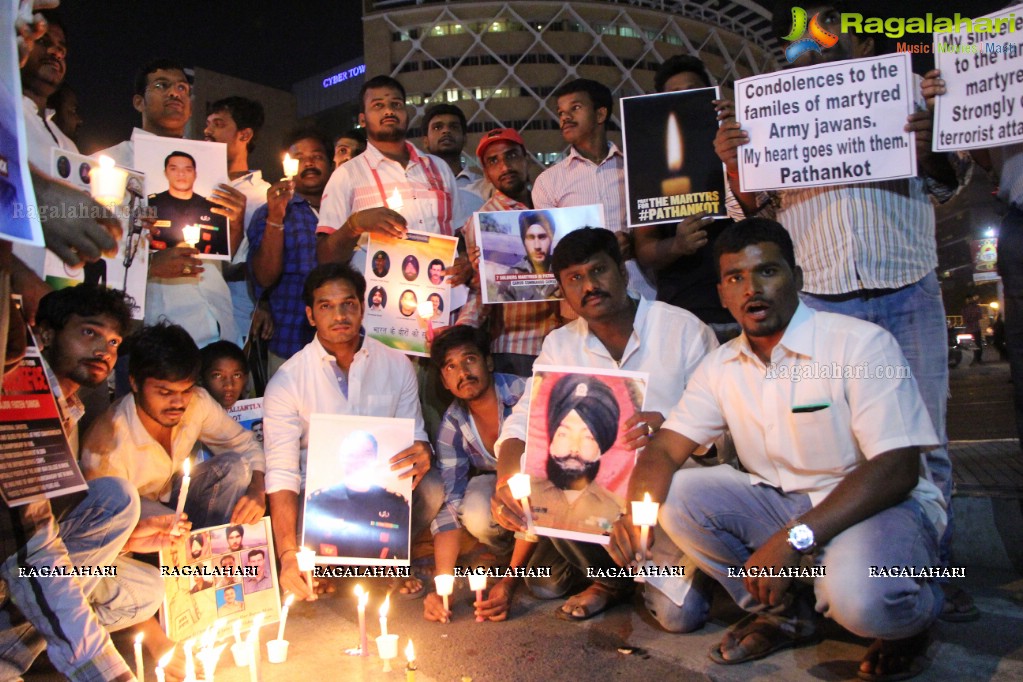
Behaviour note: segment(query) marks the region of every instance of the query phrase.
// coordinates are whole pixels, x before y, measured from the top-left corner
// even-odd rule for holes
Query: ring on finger
[[[182,267],[182,274],[190,274],[192,270],[190,266],[186,265]]]

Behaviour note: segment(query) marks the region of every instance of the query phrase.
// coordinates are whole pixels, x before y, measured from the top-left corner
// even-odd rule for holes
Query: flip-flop
[[[554,615],[559,619],[569,621],[582,621],[593,617],[616,605],[628,600],[632,593],[632,589],[614,589],[600,583],[593,582],[586,589],[571,598],[555,610]],[[576,606],[570,611],[564,610],[570,600],[587,593],[594,594],[603,598],[604,602],[591,610],[585,605]],[[572,611],[582,608],[583,615],[575,615]]]
[[[821,636],[815,632],[811,634],[800,636],[787,633],[772,621],[754,614],[750,614],[730,629],[729,633],[733,635],[743,631],[743,636],[737,638],[738,643],[753,633],[758,635],[768,644],[765,648],[749,652],[745,655],[736,658],[726,659],[722,653],[720,643],[711,648],[708,652],[708,656],[716,663],[723,665],[734,665],[761,659],[783,650],[816,644],[820,642]]]
[[[424,580],[413,571],[408,578],[393,578],[391,585],[391,593],[401,600],[416,600],[424,597],[426,593],[426,581]],[[419,580],[420,586],[418,590],[403,592],[401,590],[407,588],[409,580]]]
[[[941,587],[945,594],[945,601],[939,619],[946,622],[958,623],[975,621],[979,619],[981,614],[971,595],[960,587],[942,582]]]
[[[930,641],[929,633],[926,631],[913,637],[897,641],[890,641],[889,644],[896,647],[905,647],[910,650],[903,655],[907,658],[906,667],[899,670],[885,673],[876,673],[857,670],[857,677],[868,682],[895,682],[912,678],[920,674],[930,666],[930,660],[926,655]],[[876,639],[870,646],[864,656],[864,662],[874,652],[885,645],[885,640]]]

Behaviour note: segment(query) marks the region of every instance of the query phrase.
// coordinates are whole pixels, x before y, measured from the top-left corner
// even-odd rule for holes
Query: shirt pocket
[[[794,440],[792,451],[794,469],[799,473],[818,472],[840,467],[839,442],[840,437],[836,430],[834,419],[836,411],[832,405],[811,411],[792,412],[791,416]]]

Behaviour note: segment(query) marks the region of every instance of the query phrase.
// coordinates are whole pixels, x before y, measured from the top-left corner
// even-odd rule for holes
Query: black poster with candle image
[[[621,98],[628,226],[633,227],[677,222],[702,210],[716,218],[727,217],[724,201],[724,167],[714,150],[713,143],[718,127],[713,101],[720,97],[718,87],[685,91]]]

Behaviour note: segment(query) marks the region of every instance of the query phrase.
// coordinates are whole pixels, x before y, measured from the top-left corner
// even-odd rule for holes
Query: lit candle
[[[647,558],[647,547],[648,543],[649,529],[657,523],[657,516],[659,508],[659,504],[651,501],[650,493],[644,493],[644,501],[632,501],[631,504],[633,521],[634,525],[639,526],[641,531],[640,550],[644,562]]]
[[[437,575],[434,579],[435,581],[436,591],[442,598],[445,611],[449,610],[449,604],[448,597],[453,593],[454,575]]]
[[[392,634],[385,634],[376,638],[380,658],[384,661],[383,672],[390,672],[391,668],[390,661],[398,656],[398,635]]]
[[[264,618],[264,613],[258,613],[254,619],[252,627],[248,634],[246,642],[248,646],[250,655],[249,669],[250,675],[250,682],[259,682],[261,678],[261,672],[259,668],[260,657],[259,636],[259,631],[262,625]]]
[[[279,625],[277,636],[277,640],[283,640],[286,622],[290,607],[294,600],[294,595],[292,594],[288,596],[282,609]]]
[[[165,674],[164,670],[169,664],[173,656],[174,648],[173,648],[158,660],[158,665],[155,672],[158,682],[165,682]]]
[[[387,207],[396,212],[400,212],[403,207],[403,200],[397,186],[396,185],[391,195],[386,199]]]
[[[193,248],[195,248],[196,244],[199,242],[201,234],[201,227],[196,224],[189,224],[182,228],[183,241]]]
[[[473,572],[468,576],[469,588],[475,592],[477,601],[483,601],[483,591],[487,585],[487,578],[486,574]],[[478,622],[484,622],[484,618],[478,615],[475,620]]]
[[[290,154],[286,153],[283,160],[283,168],[285,177],[289,179],[293,178],[298,174],[299,166],[299,159],[291,158]]]
[[[368,601],[369,594],[363,589],[361,585],[356,585],[355,592],[357,598],[360,645],[360,655],[364,656],[368,656],[368,649],[366,625],[366,608]]]
[[[661,185],[661,196],[672,196],[690,193],[691,189],[690,177],[684,176],[678,176],[683,166],[683,140],[680,126],[676,114],[671,112],[668,119],[666,134],[666,154],[667,164],[671,177],[665,179]]]
[[[216,647],[212,646],[200,650],[197,655],[203,666],[205,682],[214,682],[214,674],[221,655],[227,644]]]
[[[509,488],[513,497],[520,502],[524,511],[527,522],[527,531],[533,534],[533,523],[530,506],[528,499],[531,493],[531,483],[529,474],[521,472],[510,477],[508,481]]]
[[[197,678],[193,653],[195,643],[195,639],[190,639],[185,642],[184,648],[185,654],[185,682],[196,682]]]
[[[303,547],[296,554],[299,571],[305,573],[306,581],[311,592],[313,589],[313,583],[312,572],[315,567],[315,559],[316,555],[314,550]]]
[[[179,518],[183,513],[188,492],[190,484],[190,463],[188,459],[185,459],[183,466],[183,476],[177,504],[176,512]]]
[[[405,649],[405,656],[407,661],[406,672],[406,682],[415,682],[415,674],[416,668],[415,663],[415,655],[412,640],[410,639],[406,648]]]
[[[432,343],[434,336],[434,331],[432,321],[434,314],[434,305],[432,301],[426,300],[418,304],[417,311],[421,319],[425,320],[427,325],[426,338],[428,343]]]
[[[140,632],[136,636],[134,640],[134,656],[135,660],[136,676],[139,681],[144,680],[144,664],[142,648],[142,644],[144,635]]]
[[[115,167],[115,162],[111,157],[103,155],[99,157],[99,166],[91,169],[89,173],[90,183],[90,193],[97,202],[109,207],[118,205],[122,202],[126,187],[128,172]]]
[[[387,615],[389,607],[389,594],[382,604],[379,610],[379,620],[381,632],[381,636],[388,636],[387,625]]]

